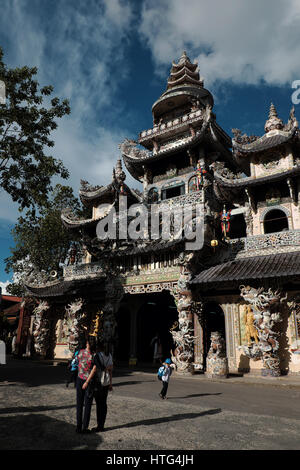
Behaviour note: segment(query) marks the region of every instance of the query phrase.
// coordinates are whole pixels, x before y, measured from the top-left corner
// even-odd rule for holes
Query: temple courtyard
[[[14,359],[9,357],[6,365],[0,365],[0,422],[0,450],[190,450],[275,450],[300,449],[300,377],[263,378],[254,376],[242,377],[234,376],[221,380],[210,380],[201,375],[183,377],[173,374],[169,385],[168,400],[159,399],[160,384],[156,378],[155,369],[142,371],[119,368],[114,371],[114,390],[109,394],[106,432],[99,434],[80,435],[75,433],[76,419],[76,395],[73,386],[65,387],[66,367],[64,363]],[[96,426],[95,407],[93,404],[90,427]]]

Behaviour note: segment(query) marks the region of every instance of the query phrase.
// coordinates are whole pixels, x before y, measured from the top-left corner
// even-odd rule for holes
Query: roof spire
[[[189,62],[190,64],[190,60],[188,56],[187,55],[186,51],[183,51],[183,52],[179,60],[178,64],[184,64],[185,62]]]
[[[283,129],[284,126],[282,121],[278,116],[276,109],[273,103],[271,103],[270,107],[268,120],[266,121],[265,126],[265,132],[267,133],[272,130],[276,130],[275,129],[279,130]]]
[[[203,80],[200,79],[198,68],[198,64],[196,63],[192,64],[187,54],[184,50],[177,64],[173,60],[169,80],[168,78],[168,82],[167,89],[182,85],[195,85],[199,87],[203,87]]]
[[[121,159],[118,159],[116,165],[113,169],[113,180],[117,182],[118,184],[122,185],[126,178],[126,175],[124,171],[123,171]]]

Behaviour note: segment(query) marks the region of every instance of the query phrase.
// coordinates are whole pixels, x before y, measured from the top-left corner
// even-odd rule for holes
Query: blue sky
[[[0,44],[4,51],[4,61],[11,67],[27,65],[38,67],[38,79],[41,85],[54,85],[54,95],[71,100],[71,115],[62,119],[54,135],[55,147],[51,152],[54,156],[61,158],[71,175],[68,182],[77,194],[81,177],[93,184],[106,184],[111,180],[112,168],[119,156],[118,144],[126,137],[136,138],[138,133],[152,126],[151,105],[164,92],[172,60],[177,61],[184,49],[192,61],[198,60],[201,75],[204,79],[204,86],[213,93],[215,101],[214,111],[219,124],[231,135],[231,128],[238,128],[249,134],[263,135],[271,100],[275,105],[279,115],[286,123],[291,107],[292,81],[300,79],[299,45],[300,41],[300,2],[296,0],[207,0],[38,0],[0,0]],[[4,272],[3,259],[9,255],[9,246],[13,244],[9,233],[18,216],[18,210],[5,193],[0,192],[0,285],[12,278]],[[141,186],[128,175],[126,182],[137,189]],[[296,108],[296,116],[300,119],[299,104]]]

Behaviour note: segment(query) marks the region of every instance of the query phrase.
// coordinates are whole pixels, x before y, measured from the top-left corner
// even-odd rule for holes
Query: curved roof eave
[[[241,144],[232,139],[233,152],[238,152],[242,154],[257,153],[268,149],[273,148],[288,142],[293,139],[296,134],[297,129],[293,128],[290,132],[281,131],[277,132],[270,135],[266,134],[254,141],[250,143],[246,144]]]
[[[275,181],[291,176],[300,174],[300,166],[284,171],[282,171],[257,178],[249,177],[244,178],[230,179],[226,178],[221,175],[216,171],[214,173],[214,177],[216,182],[222,186],[232,188],[232,189],[237,188],[263,184],[270,181]]]

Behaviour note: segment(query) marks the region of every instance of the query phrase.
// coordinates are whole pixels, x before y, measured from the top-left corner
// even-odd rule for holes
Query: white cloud
[[[239,0],[190,0],[186,2],[179,0],[153,2],[149,0],[145,0],[141,16],[140,34],[152,51],[154,60],[158,68],[170,63],[170,59],[178,60],[183,50],[187,50],[191,60],[198,59],[201,72],[207,84],[211,84],[216,80],[229,80],[235,83],[257,84],[263,79],[269,84],[280,85],[289,84],[294,79],[300,77],[299,47],[300,39],[300,5],[298,0],[255,0],[243,2]]]
[[[78,0],[75,7],[73,1],[59,0],[53,3],[51,9],[47,10],[47,1],[41,9],[40,0],[12,0],[1,5],[0,29],[6,36],[8,46],[3,60],[11,67],[27,65],[39,67],[37,79],[41,85],[54,85],[54,96],[70,99],[71,114],[58,121],[58,128],[52,136],[56,146],[47,152],[61,159],[70,172],[70,179],[64,183],[74,186],[75,194],[78,190],[80,179],[86,179],[95,184],[108,184],[111,180],[112,168],[120,154],[118,145],[126,133],[121,120],[117,121],[112,131],[107,119],[120,118],[123,104],[115,102],[115,94],[120,82],[128,73],[128,63],[124,58],[128,36],[133,18],[132,9],[129,1],[115,0],[92,0],[88,2]],[[7,195],[2,192],[0,196],[0,217],[14,221],[18,217],[17,206],[13,204]]]
[[[11,283],[11,281],[1,282],[0,280],[0,288],[2,291],[2,295],[8,294],[8,292],[6,290],[7,286]]]

